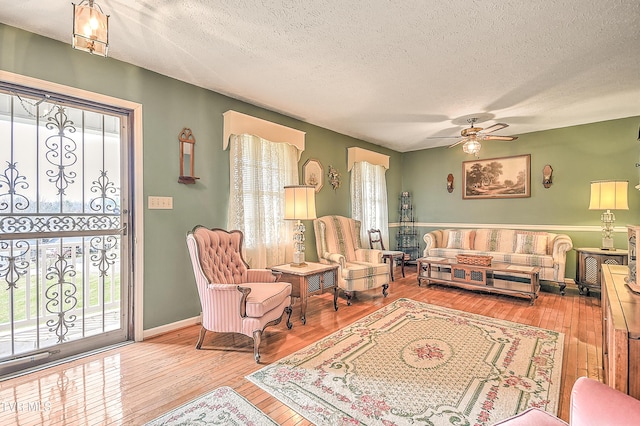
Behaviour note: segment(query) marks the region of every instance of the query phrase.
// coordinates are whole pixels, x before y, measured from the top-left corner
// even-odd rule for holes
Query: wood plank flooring
[[[202,350],[194,350],[200,326],[192,326],[150,339],[93,355],[0,383],[0,425],[33,425],[140,425],[184,403],[220,386],[230,386],[279,423],[285,425],[310,425],[308,421],[248,381],[244,377],[260,368],[253,360],[252,341],[243,335],[215,335],[208,332]],[[577,289],[568,288],[566,296],[560,296],[556,288],[545,289],[532,307],[526,299],[475,292],[435,285],[417,287],[415,266],[406,266],[406,278],[402,278],[399,268],[387,298],[383,298],[378,291],[358,294],[357,298],[349,308],[343,299],[339,298],[339,311],[334,311],[330,293],[309,298],[306,326],[300,322],[300,303],[294,304],[293,329],[288,331],[283,323],[267,329],[261,346],[262,364],[271,363],[402,297],[460,310],[559,331],[565,333],[565,343],[559,416],[568,422],[571,386],[579,376],[587,376],[602,381],[602,346],[601,305],[598,292],[590,297],[579,295]]]

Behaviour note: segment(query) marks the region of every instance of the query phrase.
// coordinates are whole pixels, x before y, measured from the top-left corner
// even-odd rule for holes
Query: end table
[[[301,304],[301,319],[303,324],[306,324],[306,315],[307,299],[309,295],[324,293],[325,290],[333,288],[334,292],[334,307],[337,312],[338,308],[337,300],[338,296],[338,265],[331,265],[312,262],[307,262],[306,266],[296,267],[287,264],[270,267],[271,270],[282,273],[281,281],[290,282],[292,285],[292,297],[300,298]]]
[[[577,263],[576,268],[576,283],[578,286],[580,294],[584,294],[585,290],[588,296],[591,289],[601,291],[601,274],[603,264],[614,265],[627,265],[628,259],[628,251],[623,249],[609,250],[603,250],[599,248],[576,248],[577,255],[576,258]]]

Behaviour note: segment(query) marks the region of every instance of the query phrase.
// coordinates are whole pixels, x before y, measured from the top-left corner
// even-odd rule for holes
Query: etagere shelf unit
[[[399,226],[397,234],[397,250],[405,252],[405,263],[415,262],[420,256],[419,250],[419,246],[415,224],[415,218],[410,192],[402,192],[400,197],[399,214]]]

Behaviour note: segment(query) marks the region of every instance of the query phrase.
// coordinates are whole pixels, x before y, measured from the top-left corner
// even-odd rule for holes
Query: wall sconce
[[[188,184],[195,184],[197,179],[200,178],[194,176],[195,145],[196,141],[194,136],[190,128],[184,128],[179,135],[180,153],[180,175],[178,181],[179,183]],[[185,165],[188,165],[189,171],[188,175],[184,174]]]
[[[454,188],[453,185],[454,180],[454,176],[452,174],[448,174],[447,179],[447,191],[450,193],[452,193]]]
[[[77,5],[73,3],[73,32],[72,47],[76,49],[85,51],[94,54],[105,57],[107,56],[109,31],[108,24],[109,15],[104,14],[100,6],[96,4],[93,0],[83,0]]]
[[[542,172],[543,172],[543,180],[542,182],[544,187],[548,189],[552,184],[552,175],[553,171],[552,167],[548,164],[546,165],[545,165]]]
[[[330,165],[328,167],[329,170],[328,173],[329,182],[332,186],[335,191],[339,188],[341,182],[340,179],[340,175],[337,170]]]

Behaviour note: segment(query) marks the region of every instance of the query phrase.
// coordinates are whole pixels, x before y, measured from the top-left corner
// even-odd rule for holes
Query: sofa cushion
[[[547,268],[553,268],[554,264],[553,257],[549,255],[543,255],[521,254],[510,252],[496,252],[468,250],[441,248],[431,248],[428,253],[429,256],[450,258],[455,259],[456,255],[461,254],[491,256],[492,258],[492,263],[508,263],[516,265],[533,266],[537,266]]]
[[[513,252],[515,251],[515,237],[516,233],[515,230],[497,229],[477,229],[473,249],[482,251]]]
[[[447,248],[458,249],[463,249],[468,250],[472,248],[471,240],[474,233],[474,231],[468,230],[450,230],[448,234]]]
[[[524,254],[536,254],[543,255],[547,254],[547,245],[548,239],[547,235],[536,234],[530,233],[518,233],[516,237],[516,244],[515,253]]]
[[[378,288],[388,283],[388,276],[389,266],[383,263],[377,264],[366,264],[355,262],[347,262],[347,268],[342,268],[341,274],[343,281],[339,287],[346,291],[364,291]]]
[[[345,279],[349,280],[368,277],[376,275],[383,275],[388,274],[389,270],[389,266],[384,263],[375,264],[369,263],[347,262],[346,267],[342,269],[342,275]]]

